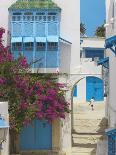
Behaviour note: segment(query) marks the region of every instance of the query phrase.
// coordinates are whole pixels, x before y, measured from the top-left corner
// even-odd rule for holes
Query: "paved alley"
[[[105,114],[105,109],[104,111],[105,106],[103,102],[96,102],[94,106],[94,111],[92,111],[90,106],[89,103],[75,103],[74,106],[74,112],[73,116],[74,120],[73,128],[72,139],[73,148],[72,149],[72,155],[96,155],[97,141],[104,136],[104,131],[107,125],[107,120],[104,118]]]

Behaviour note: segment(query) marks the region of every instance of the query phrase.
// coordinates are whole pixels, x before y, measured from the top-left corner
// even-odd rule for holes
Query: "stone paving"
[[[94,111],[92,111],[90,105],[89,107],[89,103],[74,103],[74,112],[73,116],[74,120],[72,138],[72,146],[73,144],[72,151],[72,155],[96,155],[97,142],[98,140],[103,138],[104,136],[104,130],[106,129],[107,125],[107,121],[105,118],[105,106],[104,102],[96,102],[94,106]]]

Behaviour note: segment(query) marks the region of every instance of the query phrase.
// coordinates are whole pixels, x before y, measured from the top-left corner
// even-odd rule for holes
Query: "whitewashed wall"
[[[4,118],[8,125],[9,125],[9,120],[8,107],[8,102],[0,102],[0,113],[3,118]],[[2,146],[3,148],[4,149],[0,150],[0,155],[9,155],[9,130],[7,134],[6,140],[3,144]]]
[[[8,14],[8,9],[12,3],[16,1],[17,0],[0,0],[0,27],[1,27],[5,28],[6,32],[4,35],[4,39],[3,37],[4,41],[5,46],[7,42],[8,26],[8,17],[9,19]]]
[[[110,59],[109,64],[109,95],[107,107],[108,111],[109,126],[112,127],[116,127],[116,101],[115,103],[116,99],[116,68],[115,70],[116,66],[116,58],[114,53],[109,49],[107,49],[107,57],[108,55]],[[116,0],[106,0],[106,38],[108,38],[112,36],[116,35]],[[114,18],[112,17],[113,9],[113,2],[114,4]]]
[[[73,71],[80,63],[80,0],[52,0],[55,2],[60,6],[62,10],[61,15],[61,37],[71,42],[72,42],[71,49],[71,61],[70,70],[72,75],[75,72]]]
[[[81,62],[80,69],[80,75],[82,75],[82,77],[86,77],[85,78],[80,81],[77,85],[77,95],[78,93],[77,97],[74,97],[74,102],[85,102],[86,100],[86,78],[88,76],[92,76],[100,78],[102,78],[102,68],[101,66],[97,66],[97,64],[93,61],[92,60],[92,59],[83,58]]]

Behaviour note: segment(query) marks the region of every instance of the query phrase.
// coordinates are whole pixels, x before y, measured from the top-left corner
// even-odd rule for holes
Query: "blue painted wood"
[[[58,67],[58,56],[57,58],[58,54],[57,56],[58,51],[47,51],[46,54],[46,68],[54,68]]]
[[[76,87],[75,85],[74,90],[73,96],[76,97],[77,97],[77,85]]]
[[[86,100],[89,101],[90,101],[91,98],[94,97],[95,101],[103,101],[104,97],[104,87],[103,80],[100,79],[96,77],[87,77],[86,80]]]
[[[24,10],[12,10],[10,13],[11,17],[12,15],[11,22],[11,40],[13,36],[18,37],[22,37],[24,40],[24,37],[34,37],[34,41],[36,37],[43,37],[54,36],[58,38],[59,38],[60,34],[60,11],[56,9],[54,10],[52,9],[48,11],[47,9],[43,10],[39,9],[41,10],[30,10],[30,13],[31,11],[33,15],[28,18],[25,14],[26,11]],[[55,68],[59,66],[60,64],[60,49],[59,47],[55,50],[53,51],[49,51],[47,47],[47,38],[46,40],[46,46],[45,51],[36,51],[36,42],[34,42],[33,49],[33,51],[25,51],[24,48],[23,48],[22,52],[23,54],[27,59],[28,63],[32,62],[32,60],[41,60],[41,63],[34,64],[33,67],[48,68]],[[44,14],[44,16],[40,17],[36,14],[38,12],[43,12]],[[17,54],[16,52],[12,50],[12,53],[14,53],[14,57],[17,58]],[[51,18],[49,13],[53,12],[52,13],[54,12],[54,14],[51,15]],[[59,40],[57,45],[60,46],[59,44]],[[16,17],[16,13],[18,12],[18,14]],[[56,13],[56,14],[54,17],[55,12]],[[22,42],[23,47],[25,47],[24,46]]]
[[[50,150],[52,149],[52,125],[47,123],[44,121],[42,121],[36,120],[31,123],[33,124],[27,125],[29,126],[23,128],[20,134],[20,149],[23,150]]]
[[[46,54],[45,56],[46,52],[44,51],[36,51],[35,54],[35,61],[39,61],[35,63],[35,68],[45,68],[46,66],[45,60]]]

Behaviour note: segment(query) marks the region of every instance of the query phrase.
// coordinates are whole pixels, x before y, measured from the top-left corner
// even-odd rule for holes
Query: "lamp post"
[[[6,139],[6,138],[8,131],[9,126],[8,125],[6,121],[0,116],[0,151],[2,148],[2,144]]]

